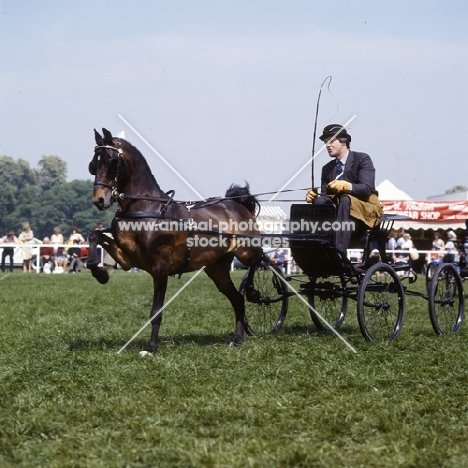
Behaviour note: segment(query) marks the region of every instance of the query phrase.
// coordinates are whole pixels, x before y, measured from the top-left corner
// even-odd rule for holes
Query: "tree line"
[[[111,210],[107,212],[99,212],[91,202],[93,182],[89,180],[75,180],[67,183],[67,164],[60,157],[52,155],[41,157],[37,168],[32,168],[28,161],[20,158],[16,161],[10,156],[0,156],[0,237],[4,236],[8,230],[13,230],[17,236],[22,230],[21,226],[24,221],[29,221],[35,237],[41,240],[46,236],[50,236],[56,226],[60,227],[66,240],[72,226],[76,226],[85,238],[90,230],[96,227],[97,222],[101,220],[105,226],[109,226],[114,214]]]

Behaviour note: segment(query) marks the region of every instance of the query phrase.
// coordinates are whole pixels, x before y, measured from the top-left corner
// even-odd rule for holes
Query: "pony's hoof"
[[[106,284],[109,280],[109,275],[107,271],[104,267],[96,267],[91,270],[92,276],[101,284]]]
[[[228,342],[227,345],[229,348],[233,348],[238,347],[242,345],[242,343],[238,342],[237,342],[233,340],[233,341]]]
[[[152,353],[144,350],[139,352],[140,356],[144,357],[149,356],[153,356],[153,353]]]

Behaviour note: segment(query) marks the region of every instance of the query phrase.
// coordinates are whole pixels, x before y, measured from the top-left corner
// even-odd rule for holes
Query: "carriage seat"
[[[326,228],[333,226],[333,222],[335,222],[337,209],[335,205],[331,204],[322,205],[306,204],[292,204],[290,214],[290,233],[294,235],[302,234],[309,239],[326,242],[330,247],[335,247],[335,230]],[[366,239],[368,235],[369,228],[361,220],[355,220],[356,229],[352,234],[348,249],[364,249],[366,245]]]

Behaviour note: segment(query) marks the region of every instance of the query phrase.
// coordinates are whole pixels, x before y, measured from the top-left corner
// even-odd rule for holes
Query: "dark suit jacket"
[[[346,162],[342,180],[352,183],[352,190],[350,194],[358,198],[366,200],[372,194],[379,195],[375,188],[375,169],[372,160],[368,154],[354,151],[350,151]],[[329,194],[326,187],[328,183],[335,179],[335,172],[336,160],[334,159],[322,167],[322,174],[321,181],[322,185],[321,194]]]

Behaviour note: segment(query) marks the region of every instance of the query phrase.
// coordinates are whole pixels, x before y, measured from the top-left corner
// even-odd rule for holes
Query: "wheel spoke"
[[[358,318],[361,330],[365,338],[370,341],[380,342],[391,341],[399,335],[403,321],[404,315],[404,291],[397,274],[388,264],[380,263],[371,267],[367,272],[360,286],[358,296]]]
[[[314,310],[310,311],[310,315],[315,325],[318,329],[324,329],[328,328],[327,324],[322,322],[321,318],[315,313],[315,309],[333,328],[337,329],[342,323],[346,314],[348,303],[346,284],[346,278],[343,276],[339,277],[329,277],[325,279],[319,279],[311,278],[308,293],[309,303]]]
[[[462,282],[456,270],[452,264],[442,264],[436,270],[430,284],[429,293],[429,312],[432,325],[436,334],[443,335],[458,331],[461,326],[464,314],[464,294]]]
[[[269,333],[278,331],[282,325],[286,315],[288,304],[287,287],[277,276],[277,274],[283,276],[281,270],[273,265],[274,273],[270,268],[271,264],[267,261],[263,261],[258,265],[251,267],[255,269],[252,277],[252,272],[248,272],[242,281],[239,292],[245,296],[245,313],[248,324],[246,328],[247,333],[254,335],[264,335]],[[249,275],[253,278],[249,286]]]

